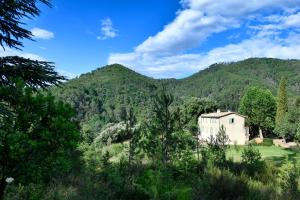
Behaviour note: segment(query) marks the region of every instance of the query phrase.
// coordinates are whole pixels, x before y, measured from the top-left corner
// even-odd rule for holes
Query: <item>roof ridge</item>
[[[219,118],[227,116],[233,114],[235,114],[242,117],[247,118],[247,117],[236,112],[231,111],[227,112],[229,111],[225,112],[221,112],[207,113],[201,114],[200,117],[209,118]]]

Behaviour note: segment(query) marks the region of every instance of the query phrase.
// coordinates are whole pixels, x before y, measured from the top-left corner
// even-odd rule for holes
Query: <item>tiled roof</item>
[[[199,117],[206,118],[220,118],[228,115],[235,114],[240,116],[246,118],[246,116],[241,115],[235,112],[215,112],[213,113],[203,114]]]

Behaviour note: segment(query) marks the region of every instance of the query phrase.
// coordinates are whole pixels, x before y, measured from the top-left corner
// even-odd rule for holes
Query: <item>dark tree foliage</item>
[[[165,165],[169,164],[171,160],[172,140],[172,134],[175,130],[175,121],[174,121],[176,114],[171,110],[171,106],[173,102],[173,97],[170,93],[169,94],[164,86],[153,99],[153,106],[151,115],[150,120],[145,120],[147,121],[142,129],[143,141],[141,142],[142,148],[151,159],[152,159],[153,163],[157,162],[161,163]]]
[[[263,130],[265,134],[269,132],[273,130],[274,128],[275,123],[276,107],[276,102],[275,98],[270,91],[270,90],[259,87],[253,86],[248,88],[240,103],[239,112],[247,116],[249,120],[250,126],[258,127],[260,129],[260,133],[261,135]]]
[[[137,127],[136,126],[136,118],[134,114],[133,108],[129,108],[129,111],[125,111],[126,130],[127,134],[130,138],[129,141],[128,160],[128,183],[132,189],[133,180],[134,166],[136,163],[138,159],[137,156],[139,152],[138,146],[140,138],[139,131]]]
[[[6,57],[0,57],[0,86],[11,86],[15,84],[16,77],[22,79],[26,84],[28,86],[35,89],[40,88],[45,88],[51,85],[57,85],[61,83],[65,78],[61,76],[54,70],[54,66],[52,62],[40,61],[35,61],[28,59],[16,56],[10,56]]]
[[[64,170],[69,169],[72,165],[72,153],[76,147],[79,140],[79,132],[76,123],[72,121],[74,113],[70,106],[62,102],[56,102],[53,96],[34,93],[32,89],[28,87],[26,87],[22,81],[16,83],[15,87],[0,87],[0,97],[6,97],[6,104],[14,116],[0,116],[0,161],[0,198],[2,197],[6,182],[6,178],[12,177],[18,183],[28,184],[33,182],[46,181],[54,175],[58,175]]]
[[[15,84],[15,80],[21,78],[29,86],[36,89],[39,88],[45,88],[50,85],[56,85],[66,79],[62,76],[59,76],[57,72],[56,73],[52,62],[36,61],[15,56],[9,56],[7,57],[0,57],[0,86],[11,86]],[[32,39],[33,36],[30,31],[21,26],[26,25],[21,21],[25,18],[32,18],[40,14],[40,10],[37,6],[38,3],[42,3],[50,6],[50,0],[2,0],[0,3],[0,44],[3,49],[7,46],[11,48],[15,48],[20,50],[23,45],[21,41],[23,39]],[[3,104],[0,104],[0,114],[5,115],[10,114]]]
[[[171,137],[174,130],[174,116],[171,110],[171,106],[174,100],[174,98],[171,94],[167,92],[167,88],[163,87],[159,94],[156,97],[154,101],[154,107],[153,111],[155,114],[154,122],[158,133],[161,134],[162,156],[162,160],[164,164],[170,162],[170,157],[172,141]]]
[[[19,40],[26,39],[32,39],[33,36],[31,32],[23,27],[25,25],[22,21],[23,18],[32,18],[40,14],[40,10],[36,4],[40,2],[51,7],[50,0],[1,0],[0,3],[0,44],[4,49],[6,45],[7,46],[13,48],[20,49],[20,47],[23,47],[23,43]]]
[[[300,106],[299,102],[300,98],[297,98],[293,104],[289,107],[288,111],[284,116],[280,124],[279,123],[275,130],[277,135],[284,138],[289,141],[292,141],[296,139],[298,142],[299,140],[299,135],[297,134],[297,130],[300,124]]]
[[[287,81],[285,77],[282,77],[280,81],[277,96],[277,107],[275,121],[275,128],[277,128],[281,125],[284,118],[288,110],[288,105],[287,98],[286,87]]]
[[[185,123],[185,128],[192,132],[194,135],[198,130],[198,117],[202,114],[216,111],[218,107],[217,102],[209,98],[202,98],[192,97],[187,100],[184,103],[181,109],[181,116],[183,123],[184,125]]]

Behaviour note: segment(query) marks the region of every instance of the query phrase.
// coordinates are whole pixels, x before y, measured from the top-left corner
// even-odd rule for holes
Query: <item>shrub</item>
[[[240,179],[228,170],[223,170],[215,167],[211,167],[205,171],[203,176],[199,181],[199,183],[197,183],[197,187],[194,188],[194,199],[242,199],[245,195],[247,192],[247,188],[245,183]]]
[[[201,152],[203,160],[207,163],[207,161],[216,166],[223,167],[225,166],[226,162],[226,150],[228,147],[229,138],[224,127],[225,126],[221,126],[219,131],[216,137],[211,136],[208,142],[208,148],[202,150]]]
[[[26,186],[22,185],[14,186],[9,186],[7,189],[7,193],[5,197],[6,200],[17,200],[21,199],[38,200],[65,200],[78,199],[78,194],[77,189],[71,186],[66,186],[59,184],[51,184],[47,186],[39,184],[30,184]]]
[[[279,170],[278,178],[278,182],[281,188],[281,192],[285,195],[290,196],[292,199],[295,198],[299,197],[300,193],[299,188],[300,170],[298,166],[293,163],[289,161],[285,161],[287,162],[283,164]]]
[[[248,147],[243,150],[242,155],[242,162],[246,167],[246,168],[251,175],[252,175],[260,168],[262,163],[261,162],[261,155],[258,149],[255,149],[252,145],[248,145]]]

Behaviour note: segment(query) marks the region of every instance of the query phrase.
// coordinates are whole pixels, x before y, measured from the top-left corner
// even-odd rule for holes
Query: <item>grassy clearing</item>
[[[261,154],[263,160],[268,160],[273,161],[278,164],[279,164],[284,160],[286,159],[291,160],[300,160],[300,148],[286,149],[272,145],[263,145],[261,146],[254,146],[254,148],[258,149]],[[119,161],[121,157],[126,155],[126,150],[128,150],[129,142],[127,141],[125,142],[112,144],[103,148],[103,152],[108,150],[112,156],[111,161],[113,162],[117,162]],[[241,157],[244,148],[247,148],[247,146],[230,146],[230,147],[227,151],[227,158],[232,160],[236,162],[240,162],[242,158]]]
[[[284,159],[293,160],[299,160],[300,158],[300,150],[299,148],[289,149],[284,149],[280,147],[274,146],[255,146],[254,148],[258,149],[260,152],[263,160],[269,160],[273,161],[277,163],[281,163]],[[227,154],[227,158],[230,158],[237,162],[241,161],[241,157],[243,149],[247,147],[245,146],[240,146],[234,147],[236,146],[232,146],[228,149]]]

